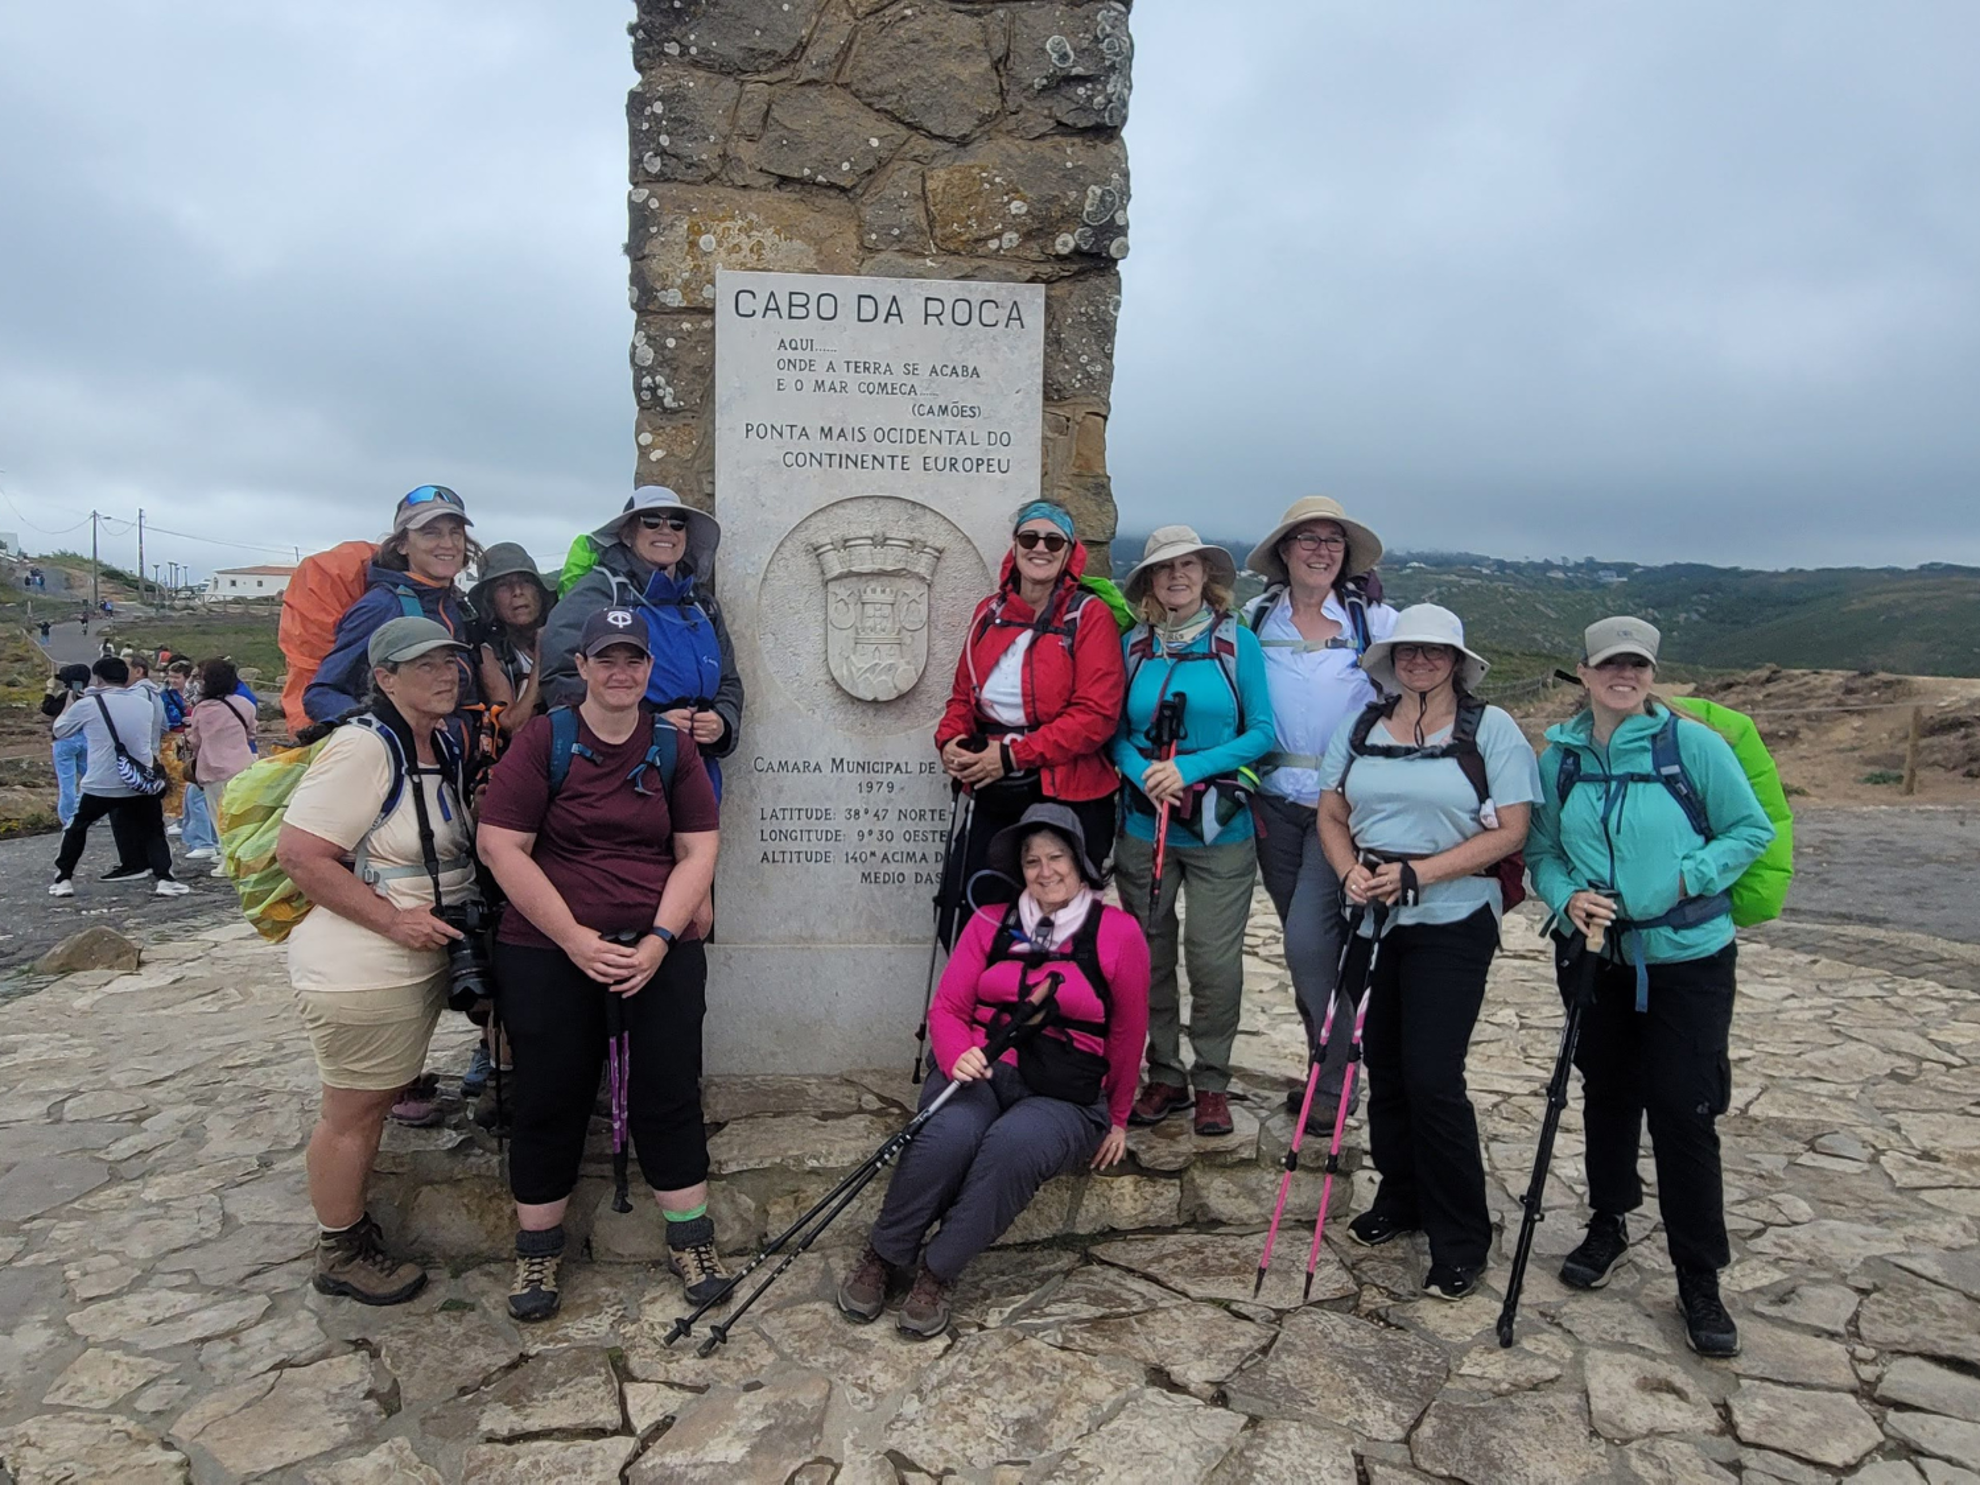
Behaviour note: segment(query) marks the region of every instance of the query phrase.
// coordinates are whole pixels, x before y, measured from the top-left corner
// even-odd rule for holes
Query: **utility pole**
[[[137,514],[137,565],[136,574],[138,581],[139,592],[137,596],[139,601],[144,600],[143,583],[145,568],[144,543],[144,511],[139,507]]]
[[[91,608],[92,614],[100,613],[99,554],[98,531],[99,513],[92,509],[91,516],[92,535],[91,542]]]

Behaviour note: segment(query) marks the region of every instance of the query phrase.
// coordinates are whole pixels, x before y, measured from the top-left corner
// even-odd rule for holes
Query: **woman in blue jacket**
[[[1625,1215],[1644,1200],[1636,1162],[1643,1119],[1648,1115],[1662,1216],[1689,1343],[1699,1354],[1724,1358],[1738,1351],[1738,1330],[1719,1297],[1718,1271],[1730,1262],[1716,1121],[1730,1100],[1729,1032],[1735,997],[1735,934],[1726,892],[1769,845],[1775,833],[1730,745],[1708,726],[1678,717],[1651,696],[1660,633],[1641,619],[1617,616],[1588,627],[1578,674],[1588,693],[1589,708],[1549,730],[1541,764],[1543,801],[1534,816],[1527,857],[1536,892],[1583,937],[1601,929],[1605,942],[1574,1060],[1583,1073],[1588,1200],[1593,1214],[1585,1239],[1564,1261],[1560,1277],[1573,1288],[1605,1285],[1628,1249]],[[1557,938],[1557,970],[1564,996],[1577,978],[1580,951]]]
[[[1123,637],[1128,677],[1124,714],[1112,755],[1122,774],[1125,806],[1115,856],[1121,901],[1140,922],[1151,949],[1148,1079],[1130,1114],[1130,1123],[1147,1126],[1193,1104],[1197,1135],[1229,1135],[1230,1058],[1241,1010],[1243,942],[1257,863],[1249,796],[1257,781],[1251,767],[1276,745],[1271,703],[1261,648],[1231,612],[1235,562],[1226,550],[1203,543],[1187,525],[1156,529],[1122,587],[1143,620]],[[1182,934],[1191,985],[1192,1067],[1181,1061],[1177,901],[1186,884],[1190,906]],[[1165,706],[1181,705],[1183,734],[1171,760],[1163,758],[1150,730]],[[1166,804],[1168,823],[1158,903],[1149,906],[1160,812]]]

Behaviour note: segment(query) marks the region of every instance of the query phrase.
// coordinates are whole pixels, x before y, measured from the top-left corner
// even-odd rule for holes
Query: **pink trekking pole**
[[[1289,1149],[1282,1162],[1284,1167],[1274,1211],[1268,1231],[1254,1284],[1254,1299],[1262,1291],[1293,1177],[1296,1172],[1307,1123],[1334,1023],[1336,1007],[1349,953],[1366,910],[1361,906],[1349,910],[1347,929],[1337,963],[1336,981],[1328,998],[1317,1045],[1312,1052],[1305,1090]]]
[[[1362,1059],[1362,1035],[1387,914],[1386,904],[1372,904],[1374,929],[1361,992],[1355,1013],[1348,1061],[1325,1169],[1322,1192],[1306,1270],[1302,1304],[1309,1299],[1322,1242],[1333,1180],[1339,1168],[1339,1156],[1345,1124]]]

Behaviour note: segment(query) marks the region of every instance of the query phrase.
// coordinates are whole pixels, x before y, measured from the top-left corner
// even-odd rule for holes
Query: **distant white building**
[[[241,599],[264,599],[281,597],[295,571],[293,565],[257,565],[245,567],[215,570],[204,593],[207,601],[221,601]]]

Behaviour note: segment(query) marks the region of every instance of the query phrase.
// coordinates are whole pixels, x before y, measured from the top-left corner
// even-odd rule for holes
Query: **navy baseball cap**
[[[588,658],[613,645],[631,645],[650,657],[651,651],[646,622],[642,616],[633,610],[619,607],[611,607],[596,612],[586,620],[581,633],[578,652]]]

